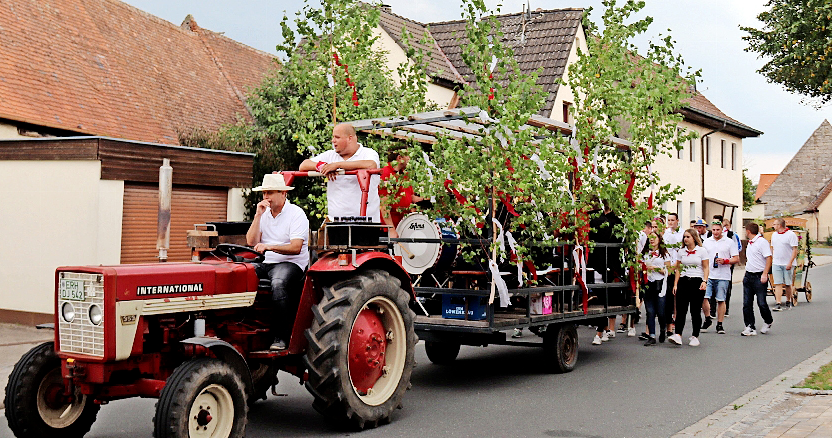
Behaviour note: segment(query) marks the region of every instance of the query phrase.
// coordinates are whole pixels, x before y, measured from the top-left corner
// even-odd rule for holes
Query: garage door
[[[137,263],[158,262],[158,251],[156,247],[157,235],[158,185],[150,185],[125,183],[124,189],[123,220],[121,251],[121,263]],[[172,196],[170,247],[168,254],[168,261],[190,261],[190,249],[187,245],[186,232],[193,229],[194,224],[227,220],[227,189],[206,189],[174,186]]]

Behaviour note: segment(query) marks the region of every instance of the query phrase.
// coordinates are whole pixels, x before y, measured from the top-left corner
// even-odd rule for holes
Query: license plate
[[[83,280],[69,279],[60,280],[59,294],[61,299],[83,301],[85,297]]]

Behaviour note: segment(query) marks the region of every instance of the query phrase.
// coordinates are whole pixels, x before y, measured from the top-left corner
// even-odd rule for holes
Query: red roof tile
[[[755,200],[757,200],[763,195],[778,176],[778,174],[761,174],[759,180],[756,190],[755,196]]]
[[[153,142],[177,143],[177,132],[197,128],[214,130],[241,117],[250,118],[242,98],[247,88],[257,86],[263,77],[275,64],[274,57],[197,26],[192,22],[180,27],[116,0],[18,0],[0,3],[0,117],[12,120],[82,133]]]

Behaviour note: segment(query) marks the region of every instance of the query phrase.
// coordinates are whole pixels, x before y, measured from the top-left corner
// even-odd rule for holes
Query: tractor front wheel
[[[327,417],[359,429],[371,428],[389,421],[393,410],[401,406],[401,401],[409,385],[414,362],[414,350],[417,339],[414,330],[414,314],[409,307],[409,294],[402,289],[400,281],[385,271],[367,270],[323,289],[324,297],[313,309],[314,318],[311,328],[305,332],[310,344],[305,361],[310,376],[305,386],[314,397],[313,407]]]
[[[45,437],[50,436],[73,437],[81,437],[89,431],[96,418],[99,406],[76,388],[72,397],[66,397],[64,381],[61,371],[61,361],[54,350],[54,342],[48,342],[35,347],[24,355],[14,367],[6,387],[5,406],[5,413],[10,428],[16,437]]]
[[[241,379],[231,366],[217,359],[205,358],[197,358],[184,363],[177,367],[169,378],[160,395],[154,419],[154,438],[161,438],[235,438],[244,436],[247,418],[247,406],[244,385]]]

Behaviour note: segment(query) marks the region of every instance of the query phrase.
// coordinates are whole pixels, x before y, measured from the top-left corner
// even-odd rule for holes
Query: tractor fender
[[[208,349],[219,359],[229,364],[239,375],[245,386],[248,396],[254,385],[249,367],[245,359],[238,350],[234,348],[231,344],[219,339],[204,337],[192,337],[179,342],[186,344],[200,345]]]
[[[375,269],[384,270],[401,281],[401,285],[409,294],[414,295],[409,274],[405,270],[393,257],[386,253],[378,251],[370,251],[356,254],[355,260],[351,260],[347,265],[339,265],[338,254],[334,253],[329,253],[322,256],[309,268],[308,273],[314,276],[321,274],[330,275],[335,272],[348,272],[360,270]]]

